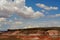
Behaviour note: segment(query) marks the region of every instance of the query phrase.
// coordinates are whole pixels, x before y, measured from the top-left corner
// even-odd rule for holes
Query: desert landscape
[[[60,40],[60,27],[51,27],[53,28],[49,27],[51,28],[34,28],[22,29],[9,29],[6,31],[4,31],[0,32],[0,40]]]
[[[60,40],[60,0],[0,0],[0,40]]]

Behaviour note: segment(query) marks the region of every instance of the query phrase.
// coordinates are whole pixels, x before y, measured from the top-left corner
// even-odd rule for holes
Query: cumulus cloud
[[[44,14],[38,11],[39,12],[35,12],[32,8],[33,7],[29,7],[25,6],[25,0],[13,0],[15,1],[11,0],[1,0],[0,3],[0,17],[9,17],[13,14],[15,13],[20,16],[28,18],[33,18],[37,17],[35,18],[43,16]]]
[[[24,20],[23,22],[21,21],[20,20],[23,20],[20,18],[20,20],[18,21],[18,19],[15,18],[14,22],[14,21],[9,19],[9,21],[6,18],[8,18],[11,17],[13,14],[16,14],[24,18],[39,18],[45,16],[43,13],[43,12],[46,12],[43,10],[41,12],[40,11],[37,11],[35,12],[32,7],[27,7],[27,6],[25,6],[25,0],[0,0],[0,29],[9,29],[10,28],[10,29],[16,29],[16,28],[24,28],[25,26],[26,28],[32,28],[32,27],[44,27],[48,25],[48,26],[51,26],[53,24],[53,25],[56,25],[56,21],[55,24],[54,24],[54,22],[53,23],[50,21],[50,22],[44,22],[42,23],[42,22],[40,22],[38,23],[36,22],[36,23],[33,23],[32,22],[30,24],[26,22],[23,24],[24,21],[27,21],[27,20]],[[40,5],[39,7],[40,7],[46,10],[57,10],[58,9],[58,7],[49,7],[43,4],[37,4],[37,6]],[[60,14],[53,15],[57,17],[57,16],[60,16]],[[31,26],[31,25],[33,25]],[[58,24],[58,23],[57,23]],[[28,24],[29,24],[29,25]],[[27,26],[27,27],[26,26]]]
[[[60,17],[60,14],[54,14],[56,15],[52,15],[46,16],[49,18]]]
[[[0,0],[0,16],[3,17],[10,17],[11,15],[19,10],[20,12],[24,7],[25,2],[24,4],[25,1],[23,0],[13,0],[15,1],[9,0]]]
[[[39,3],[35,5],[37,5],[37,6],[46,10],[57,10],[59,8],[57,7],[53,6],[55,7],[51,6],[50,7],[45,5],[46,4],[41,4]]]

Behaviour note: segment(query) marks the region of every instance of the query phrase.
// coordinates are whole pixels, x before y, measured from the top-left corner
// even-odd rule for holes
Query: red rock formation
[[[59,35],[59,31],[57,30],[48,30],[48,31],[46,30],[42,30],[38,28],[36,29],[37,28],[33,29],[22,29],[18,30],[20,29],[16,30],[8,30],[7,32],[3,32],[0,36],[0,38],[10,38],[8,37],[15,38],[20,38],[24,40],[60,40],[60,37],[57,35]],[[56,37],[55,38],[55,36],[56,36]]]

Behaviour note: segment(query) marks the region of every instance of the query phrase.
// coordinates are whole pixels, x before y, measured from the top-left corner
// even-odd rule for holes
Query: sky
[[[20,29],[29,28],[42,27],[56,27],[54,26],[59,27],[60,27],[60,0],[0,0],[0,30],[14,29]]]

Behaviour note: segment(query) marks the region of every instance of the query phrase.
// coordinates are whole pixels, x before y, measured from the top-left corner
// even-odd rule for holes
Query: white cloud
[[[52,15],[46,16],[49,18],[60,17],[60,14],[54,14],[56,15]]]
[[[10,29],[21,28],[21,25],[23,25],[23,22],[22,21],[18,21],[8,20],[10,21],[7,20],[5,21],[0,21],[0,30],[4,29],[2,30]]]
[[[45,10],[41,10],[41,12],[45,12]]]
[[[0,22],[5,21],[6,21],[6,18],[0,18]]]
[[[28,18],[39,17],[43,16],[44,14],[40,12],[37,13],[38,12],[33,12],[35,11],[31,8],[33,7],[29,7],[25,6],[25,0],[13,0],[15,1],[9,0],[1,0],[0,3],[0,17],[9,17],[13,14],[15,13],[19,15],[20,16]],[[36,13],[39,14],[40,15],[36,15]]]
[[[24,22],[16,21],[15,24],[19,24],[19,25],[23,23]]]
[[[46,27],[53,27],[57,26],[58,28],[58,25],[56,25],[60,22],[56,21],[45,21],[47,22],[43,22],[42,25],[40,23],[41,26]]]
[[[57,18],[58,16],[59,18],[60,14],[56,14]]]
[[[45,15],[43,13],[38,11],[37,12],[33,12],[35,11],[31,8],[33,7],[29,7],[25,6],[23,10],[22,10],[20,14],[20,12],[17,14],[25,18],[36,18],[43,17]]]
[[[18,12],[18,9],[20,11],[24,8],[25,4],[24,2],[26,1],[22,0],[23,1],[19,0],[11,1],[5,0],[1,0],[0,3],[0,17],[11,17],[9,16],[16,12]]]
[[[24,28],[32,28],[43,27],[60,27],[60,21],[56,21],[52,20],[51,21],[47,21],[35,22],[31,22],[27,23],[27,26],[26,24]]]
[[[41,4],[39,3],[35,5],[37,5],[37,6],[46,10],[57,10],[59,8],[57,7],[53,6],[55,7],[51,6],[50,7],[45,5],[46,4]]]
[[[24,27],[25,28],[35,28],[40,27],[42,26],[36,25],[29,25]]]
[[[22,21],[19,20],[19,21],[17,21],[18,19],[15,18],[16,21],[13,21],[13,20],[9,20],[10,21],[6,20],[7,17],[10,17],[12,14],[16,13],[17,15],[22,16],[23,18],[40,18],[40,17],[46,16],[42,12],[44,12],[44,10],[42,10],[42,12],[37,11],[35,12],[32,7],[27,7],[27,6],[25,6],[25,0],[15,0],[15,1],[12,1],[12,0],[0,0],[0,22],[2,24],[2,28],[1,29],[3,28],[3,29],[6,29],[6,28],[23,28],[27,26],[28,28],[32,28],[32,27],[40,27],[41,26],[41,27],[45,27],[45,26],[53,26],[59,24],[57,22],[54,22],[52,23],[52,21],[49,22],[44,22],[43,23],[41,22],[41,23],[38,23],[36,22],[36,23],[32,23],[31,21],[30,25],[28,25],[28,23],[24,23],[27,24],[27,25],[24,25]],[[44,4],[40,4],[41,6],[39,7],[44,8],[45,10],[57,10],[58,9],[58,7],[49,7],[44,5]],[[53,16],[60,16],[60,14],[57,14]],[[7,26],[5,27],[5,26],[3,26],[3,25],[8,25],[8,27]],[[32,25],[32,26],[29,26]],[[4,18],[4,17],[6,17]],[[56,23],[54,24],[54,23]],[[22,20],[22,19],[21,19]],[[25,21],[25,20],[24,21]],[[27,20],[26,20],[27,21]],[[53,24],[53,25],[52,24]],[[23,25],[23,26],[22,25]]]
[[[32,28],[34,27],[30,25],[26,27],[23,28]]]
[[[18,29],[22,27],[20,26],[24,23],[20,21],[15,21],[15,22],[8,24],[10,25],[9,29]]]
[[[54,26],[59,27],[60,27],[60,21],[53,21],[55,20],[47,21],[33,21],[35,20],[27,22],[22,21],[18,21],[8,20],[10,21],[7,20],[5,21],[1,21],[0,24],[1,25],[0,29],[17,29],[21,28],[19,29],[24,28],[29,28],[42,27],[56,27]],[[7,25],[7,26],[6,27],[6,25]]]
[[[35,13],[34,13],[32,17],[36,17],[35,18],[39,17],[43,17],[44,15],[44,14],[38,11]]]

